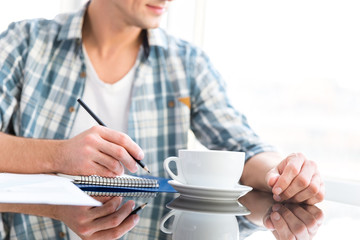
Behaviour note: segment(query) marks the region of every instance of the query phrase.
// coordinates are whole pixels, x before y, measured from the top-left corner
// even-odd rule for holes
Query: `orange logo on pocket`
[[[191,104],[190,97],[184,97],[182,98],[178,98],[178,102],[179,101],[184,104],[190,109],[191,108]]]

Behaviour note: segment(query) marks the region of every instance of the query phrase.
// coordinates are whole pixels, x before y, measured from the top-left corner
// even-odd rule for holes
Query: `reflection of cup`
[[[190,150],[179,150],[179,157],[170,157],[164,160],[164,166],[165,169],[173,179],[181,183],[185,184],[210,187],[217,187],[224,188],[232,187],[238,184],[243,170],[245,155],[245,153],[241,152],[220,151],[208,150],[204,151]],[[175,162],[177,171],[177,175],[170,169],[169,165],[171,162]]]
[[[180,195],[180,196],[168,203],[166,207],[171,209],[178,210],[194,212],[213,214],[217,214],[238,216],[242,216],[250,214],[250,211],[236,200],[223,200],[225,201],[218,200],[206,199],[196,198]]]
[[[205,239],[209,240],[214,239],[239,239],[239,229],[236,216],[241,216],[250,214],[250,211],[236,200],[232,201],[221,201],[200,199],[183,196],[180,196],[169,203],[166,206],[172,210],[161,219],[160,228],[164,233],[173,234],[171,238],[175,240],[200,239]],[[170,218],[174,218],[172,224],[166,224]]]
[[[237,221],[235,215],[208,214],[206,213],[190,212],[178,210],[173,210],[163,217],[161,221],[160,228],[163,232],[169,234],[173,234],[172,239],[176,240],[199,239],[205,239],[209,240],[216,239],[225,239],[230,240],[235,239],[239,239],[239,230]],[[174,217],[173,223],[171,227],[165,227],[165,224],[173,215]]]

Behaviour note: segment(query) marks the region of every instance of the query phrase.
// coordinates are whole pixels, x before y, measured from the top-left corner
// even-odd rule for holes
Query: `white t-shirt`
[[[135,69],[136,63],[134,66],[122,79],[113,84],[104,83],[98,76],[86,52],[85,47],[83,47],[86,67],[86,79],[84,92],[82,99],[89,107],[104,123],[108,127],[115,130],[127,133],[127,126],[130,104],[132,87],[135,74]],[[98,124],[81,106],[75,120],[70,136],[71,137],[75,136],[84,131]],[[69,235],[71,240],[81,240],[79,236],[69,229]]]
[[[84,92],[82,99],[89,107],[104,123],[108,127],[115,130],[127,133],[127,127],[131,96],[132,87],[135,74],[135,66],[120,80],[113,84],[108,84],[102,81],[98,76],[86,52],[85,47],[83,48],[86,66],[86,80]],[[82,107],[80,107],[71,132],[70,137],[72,137],[98,124]]]

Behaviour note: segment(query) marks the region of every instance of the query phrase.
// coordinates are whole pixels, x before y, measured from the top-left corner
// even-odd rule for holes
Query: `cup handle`
[[[173,230],[173,228],[176,224],[177,216],[179,212],[174,210],[172,210],[163,217],[162,218],[160,223],[160,227],[161,231],[167,234],[172,234]],[[175,218],[171,227],[169,228],[165,227],[164,225],[170,217],[171,217],[174,216]]]
[[[179,182],[184,183],[186,182],[184,178],[179,174],[179,169],[177,160],[178,162],[179,158],[177,157],[167,157],[169,158],[165,159],[164,164],[163,164],[165,169],[172,179],[177,180]],[[175,175],[169,167],[170,162],[173,162],[171,161],[175,162],[177,170],[178,170],[178,175]]]

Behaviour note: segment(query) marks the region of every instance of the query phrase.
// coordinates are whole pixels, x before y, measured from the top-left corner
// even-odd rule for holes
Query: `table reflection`
[[[171,211],[163,216],[160,222],[160,228],[162,232],[167,234],[173,239],[179,240],[186,239],[245,239],[255,233],[253,232],[270,230],[276,239],[312,239],[315,235],[323,220],[323,213],[318,207],[306,205],[289,203],[281,204],[274,202],[270,194],[256,191],[252,191],[237,201],[215,201],[181,196],[173,200],[166,205]]]
[[[163,217],[160,222],[160,227],[161,231],[167,234],[172,234],[172,239],[176,240],[181,239],[206,239],[210,240],[214,239],[230,239],[228,240],[238,239],[239,233],[239,229],[236,216],[240,216],[250,214],[250,211],[236,200],[232,201],[219,201],[193,198],[189,197],[181,196],[166,205],[172,210]],[[173,222],[166,227],[166,222],[173,217]]]
[[[15,227],[11,223],[15,223],[19,217],[16,213],[25,213],[30,219],[35,219],[37,215],[55,218],[53,216],[44,214],[46,212],[62,212],[66,224],[76,231],[76,224],[81,224],[80,235],[84,236],[88,233],[96,233],[97,239],[116,239],[122,235],[121,239],[127,240],[134,239],[138,240],[145,239],[184,239],[188,240],[195,239],[247,239],[251,240],[258,239],[329,239],[328,236],[352,233],[357,233],[357,228],[345,228],[360,222],[360,207],[326,201],[316,206],[288,203],[277,203],[273,201],[271,194],[256,191],[252,191],[236,201],[221,201],[191,198],[172,193],[159,193],[155,196],[127,197],[120,198],[110,197],[103,199],[104,205],[100,207],[87,207],[17,204],[0,204],[3,222],[3,229],[7,231],[11,239]],[[130,201],[135,201],[136,207],[147,202],[146,208],[139,212],[140,220],[133,229],[124,231],[120,234],[116,231],[123,226],[123,221],[110,228],[106,227],[107,223],[113,224],[115,219],[120,219],[125,209],[132,210],[126,204]],[[88,213],[100,212],[106,209],[112,204],[117,206],[115,210],[94,219]],[[70,239],[70,229],[63,228],[61,233],[55,233],[62,239]],[[44,226],[50,227],[54,220],[43,220]],[[32,239],[24,232],[20,239]],[[94,224],[101,219],[102,225]],[[12,218],[10,222],[4,221]],[[52,239],[44,237],[39,239]],[[4,225],[10,223],[8,227]]]
[[[278,239],[313,239],[318,230],[323,220],[323,213],[318,207],[309,205],[304,205],[294,204],[288,203],[290,204],[276,204],[272,206],[268,213],[264,218],[264,224],[267,228],[272,230],[274,235]]]

